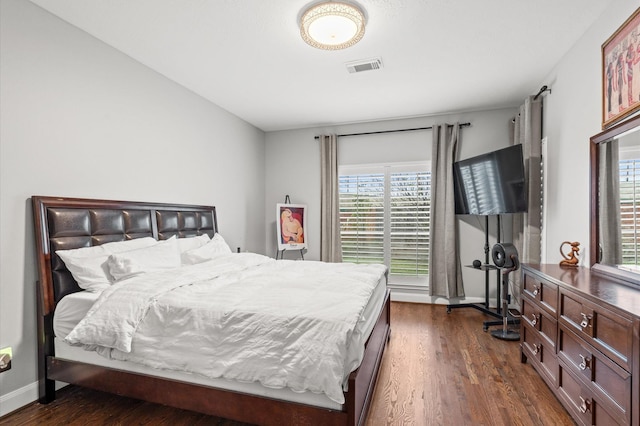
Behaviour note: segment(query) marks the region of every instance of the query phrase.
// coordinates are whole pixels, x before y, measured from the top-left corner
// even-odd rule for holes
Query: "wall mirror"
[[[591,138],[590,155],[591,186],[590,263],[593,270],[617,277],[640,287],[640,114],[596,135]]]

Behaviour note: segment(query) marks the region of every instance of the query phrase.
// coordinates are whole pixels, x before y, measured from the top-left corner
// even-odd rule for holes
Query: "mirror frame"
[[[598,149],[601,143],[605,143],[616,137],[636,128],[640,129],[640,114],[633,117],[595,135],[590,138],[590,263],[592,270],[621,279],[635,285],[640,286],[640,274],[629,271],[623,270],[614,266],[599,264],[600,247],[599,240],[599,219],[598,208],[599,202],[598,195],[599,165]]]

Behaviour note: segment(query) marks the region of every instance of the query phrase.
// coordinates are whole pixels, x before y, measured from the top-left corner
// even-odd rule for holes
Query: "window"
[[[430,194],[431,182],[430,165],[426,162],[383,165],[355,166],[341,166],[339,179],[341,232],[343,255],[343,261],[358,263],[383,263],[390,268],[390,283],[395,284],[426,287],[428,280]]]
[[[620,181],[620,211],[622,246],[622,265],[631,266],[640,266],[640,261],[639,257],[640,235],[640,159],[636,158],[624,159],[619,161]]]

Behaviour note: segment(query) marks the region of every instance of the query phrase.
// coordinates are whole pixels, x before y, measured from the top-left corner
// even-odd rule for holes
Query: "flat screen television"
[[[485,215],[493,215],[523,212],[527,210],[527,198],[523,160],[522,146],[519,144],[456,162],[453,166],[454,178],[455,204],[456,214]]]

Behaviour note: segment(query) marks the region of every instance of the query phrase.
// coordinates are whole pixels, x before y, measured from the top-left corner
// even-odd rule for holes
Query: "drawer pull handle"
[[[585,357],[584,355],[580,354],[579,355],[582,361],[579,365],[579,368],[584,371],[585,370],[588,368],[591,369],[591,358],[589,357]]]
[[[582,320],[580,324],[581,328],[584,329],[590,326],[591,316],[584,313],[581,313],[582,317]]]
[[[532,315],[532,321],[531,321],[534,326],[538,323],[539,319],[539,315],[533,314]]]
[[[532,291],[533,296],[537,296],[539,293],[539,288],[536,284],[534,287],[533,293]]]
[[[532,350],[533,355],[537,355],[539,351],[540,348],[539,347],[537,344],[533,344],[533,352]]]
[[[583,414],[590,410],[591,408],[591,403],[589,399],[585,400],[584,398],[580,397],[581,403],[579,409]]]

